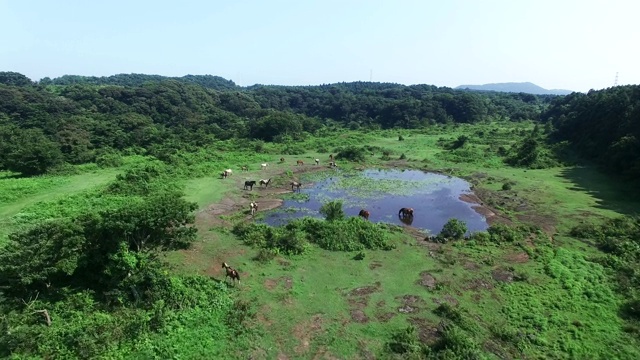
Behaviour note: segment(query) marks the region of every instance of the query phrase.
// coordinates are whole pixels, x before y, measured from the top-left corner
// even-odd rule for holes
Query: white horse
[[[226,169],[225,172],[227,173],[227,177],[228,176],[232,175],[232,170],[230,169]]]
[[[271,181],[271,178],[267,179],[260,179],[259,184],[260,182],[260,186],[265,185],[265,187],[269,187],[268,186]]]
[[[252,201],[250,204],[250,207],[251,215],[254,216],[258,209],[258,205],[257,203]]]
[[[261,168],[262,170],[266,169],[266,168],[268,165],[268,163],[263,163],[261,164]]]
[[[315,161],[316,165],[318,165],[320,160],[316,158],[314,161]]]

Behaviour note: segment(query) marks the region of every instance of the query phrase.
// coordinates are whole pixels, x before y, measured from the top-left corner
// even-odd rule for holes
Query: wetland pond
[[[465,180],[435,173],[431,173],[415,170],[380,170],[370,169],[365,171],[317,173],[301,179],[303,186],[299,192],[286,197],[282,206],[275,210],[265,213],[264,222],[270,225],[283,225],[292,219],[308,216],[322,218],[319,210],[323,203],[334,200],[342,200],[345,214],[349,216],[357,216],[361,209],[367,209],[370,213],[369,221],[404,225],[398,216],[399,208],[409,207],[414,209],[413,221],[409,224],[432,235],[439,233],[446,222],[452,217],[466,222],[469,232],[486,230],[488,226],[486,219],[472,208],[473,204],[460,200],[461,195],[471,193],[470,186]]]

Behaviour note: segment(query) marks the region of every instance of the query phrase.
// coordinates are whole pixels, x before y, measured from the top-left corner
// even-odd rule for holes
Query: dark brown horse
[[[398,216],[401,218],[413,218],[414,214],[414,210],[411,208],[401,208],[399,211]]]
[[[256,184],[256,181],[245,181],[244,186],[244,190],[247,190],[248,187],[250,191],[251,189],[252,191],[252,187]]]
[[[292,192],[293,191],[295,192],[294,188],[296,188],[298,192],[300,191],[301,183],[294,181],[293,180],[290,184],[292,188]]]
[[[297,160],[296,164],[297,166],[301,166],[305,164],[304,163],[302,160]]]
[[[232,281],[234,284],[236,279],[240,284],[240,277],[238,271],[230,267],[227,263],[223,263],[222,266],[226,271],[226,275],[225,280],[230,277]]]
[[[364,209],[360,210],[360,211],[358,215],[362,217],[366,220],[368,220],[370,215],[369,211],[368,211]]]

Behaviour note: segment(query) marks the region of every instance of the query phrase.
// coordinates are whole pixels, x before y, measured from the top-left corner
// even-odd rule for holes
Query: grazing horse
[[[413,218],[414,214],[414,210],[411,208],[401,208],[399,211],[398,216],[401,218]]]
[[[296,166],[300,166],[304,165],[304,162],[301,160],[297,160],[296,165]]]
[[[261,168],[262,170],[266,169],[266,168],[268,165],[268,163],[263,163],[261,164]]]
[[[231,176],[232,174],[232,170],[230,169],[226,169],[225,172],[227,172],[227,176]]]
[[[283,163],[285,160],[282,156],[280,159],[280,163]]]
[[[258,205],[257,203],[252,201],[250,204],[250,207],[251,215],[254,216],[258,209]]]
[[[250,191],[251,189],[252,191],[252,187],[256,184],[256,181],[245,181],[244,186],[244,190],[247,190],[248,187]]]
[[[224,171],[220,174],[223,179],[228,177],[228,175],[229,175],[227,171],[226,170]]]
[[[370,215],[369,211],[368,211],[364,209],[360,210],[360,211],[358,215],[362,217],[366,220],[368,220]]]
[[[295,181],[291,181],[293,182],[290,182],[291,188],[292,186],[292,191],[296,191],[293,189],[296,188],[298,192],[300,191],[301,183]]]
[[[222,264],[222,266],[226,271],[226,275],[225,280],[230,277],[231,277],[232,282],[236,283],[235,282],[236,278],[238,282],[238,284],[240,283],[240,279],[238,271],[232,268],[231,268],[226,262]]]
[[[260,179],[259,184],[260,182],[260,186],[265,185],[265,187],[269,187],[268,186],[271,181],[271,178],[267,179]]]
[[[316,158],[314,161],[315,161],[316,165],[318,165],[320,160]]]
[[[242,166],[241,170],[244,171],[248,171],[248,166],[244,165],[246,166]]]

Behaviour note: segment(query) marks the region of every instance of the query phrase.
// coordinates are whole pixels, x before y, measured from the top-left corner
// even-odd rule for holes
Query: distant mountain
[[[463,89],[483,91],[496,91],[501,92],[526,93],[540,95],[546,95],[550,94],[555,95],[567,95],[573,92],[572,90],[555,89],[548,90],[541,87],[530,82],[523,82],[521,83],[511,82],[509,83],[496,83],[480,85],[461,85],[455,88],[458,89]]]

